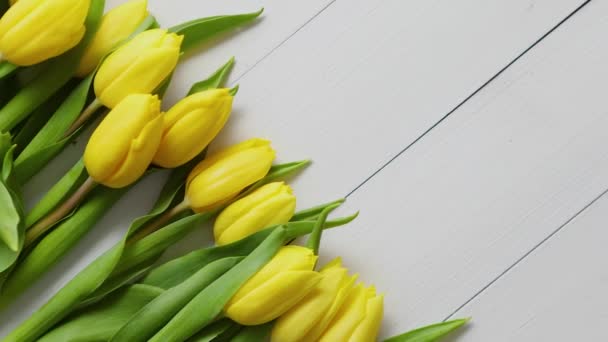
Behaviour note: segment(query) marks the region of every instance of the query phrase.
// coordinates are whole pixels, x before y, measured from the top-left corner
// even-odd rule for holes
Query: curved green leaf
[[[231,57],[228,62],[221,67],[208,78],[199,82],[195,83],[189,90],[188,95],[200,92],[211,89],[218,88],[224,84],[231,70],[234,63],[234,57]]]
[[[174,201],[185,180],[189,169],[184,166],[173,171],[172,175],[164,187],[158,200],[150,214],[136,219],[132,224],[122,240],[95,260],[79,273],[62,288],[43,306],[7,336],[4,341],[26,342],[34,341],[76,309],[100,288],[107,280],[121,260],[126,243],[128,237],[147,223],[163,213]],[[174,224],[161,229],[173,229]]]
[[[62,150],[69,140],[64,137],[66,131],[76,119],[84,108],[93,77],[91,74],[81,82],[64,101],[42,128],[27,145],[20,154],[16,161],[16,167],[18,171],[20,182],[24,183],[35,174],[55,156]]]
[[[386,339],[384,342],[435,342],[464,325],[471,319],[469,317],[464,319],[457,319],[453,320],[430,325],[413,330],[397,336]]]
[[[241,256],[221,259],[209,264],[201,269],[181,284],[172,288],[168,289],[161,295],[148,304],[139,311],[114,335],[110,341],[115,342],[123,341],[130,342],[145,341],[152,336],[159,330],[183,307],[199,293],[214,281],[242,260]]]
[[[245,238],[227,245],[210,247],[199,249],[180,257],[169,261],[161,265],[154,269],[142,279],[141,283],[164,288],[170,288],[181,283],[190,277],[201,268],[207,264],[216,260],[227,257],[240,256],[245,256],[251,253],[277,226],[272,226]],[[287,240],[289,240],[311,233],[317,221],[300,221],[298,222],[291,222],[283,225],[287,236]],[[329,221],[324,225],[324,229],[333,228],[348,223],[354,219],[356,215]]]
[[[282,227],[278,227],[253,251],[240,262],[208,286],[197,295],[185,306],[156,334],[148,341],[153,342],[171,342],[184,341],[212,322],[222,311],[224,307],[242,285],[271,259],[286,241],[286,230]]]
[[[65,54],[56,58],[49,62],[49,66],[41,74],[28,84],[0,110],[0,131],[9,131],[30,115],[33,110],[43,103],[71,79],[78,65],[85,48],[94,35],[101,20],[103,14],[104,4],[104,0],[92,0],[87,18],[85,22],[86,30],[85,36],[77,46],[69,51]]]
[[[23,237],[20,233],[21,227],[23,224],[17,205],[15,205],[12,194],[7,187],[4,181],[0,181],[0,202],[3,205],[0,205],[0,239],[11,251],[16,252],[20,250],[23,242]],[[0,258],[0,270],[5,269],[7,265],[2,265],[2,261],[7,261]]]
[[[66,342],[89,341],[108,341],[115,332],[133,316],[136,312],[162,293],[162,289],[144,285],[134,285],[117,292],[98,305],[87,308],[73,317],[68,319],[38,340],[40,342]]]
[[[4,306],[12,301],[39,279],[41,275],[50,270],[101,218],[120,198],[130,188],[114,189],[101,187],[94,190],[86,201],[69,217],[60,222],[52,231],[45,236],[32,248],[27,253],[13,270],[6,280],[0,292],[0,306]]]
[[[263,11],[263,8],[258,11],[244,14],[215,16],[193,20],[170,28],[169,31],[184,35],[184,39],[181,47],[183,52],[187,52],[202,42],[211,38],[219,34],[230,30],[250,22],[257,18]]]

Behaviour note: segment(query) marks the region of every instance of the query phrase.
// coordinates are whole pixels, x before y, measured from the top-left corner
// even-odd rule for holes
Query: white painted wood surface
[[[608,188],[607,113],[605,102],[608,48],[603,32],[608,30],[608,4],[595,0],[559,27],[480,91],[475,91],[584,2],[580,0],[460,0],[407,1],[395,0],[235,1],[181,0],[178,7],[162,0],[150,0],[151,11],[167,26],[197,16],[267,9],[262,21],[188,59],[179,68],[167,100],[168,106],[186,91],[191,83],[208,74],[233,54],[238,60],[230,81],[242,84],[231,122],[214,147],[256,135],[272,138],[282,161],[312,157],[316,163],[293,182],[300,208],[352,193],[342,213],[361,208],[361,217],[347,228],[325,234],[323,249],[324,260],[338,255],[366,281],[374,283],[387,297],[383,337],[447,317],[481,291],[457,316],[474,315],[474,323],[458,341],[567,341],[586,321],[579,319],[570,331],[567,318],[554,311],[589,313],[598,328],[581,336],[603,341],[600,322],[606,322],[605,296],[606,274],[598,271],[606,254],[600,242],[608,240],[601,227],[608,219],[597,213],[585,227],[595,227],[592,240],[573,225],[559,241],[526,254]],[[16,303],[10,313],[0,314],[0,335],[5,335],[98,254],[118,239],[132,218],[145,212],[152,203],[163,177],[159,175],[141,182],[66,258]],[[35,198],[79,156],[85,143],[81,140],[27,187],[28,197]],[[209,241],[203,230],[170,253],[174,254]],[[562,319],[563,334],[548,331],[555,319]],[[559,266],[565,263],[580,276],[580,283]],[[432,127],[470,95],[470,99],[436,127]],[[588,241],[594,247],[569,260]],[[498,276],[527,254],[524,260],[503,277]],[[566,297],[566,307],[555,302],[558,297]],[[391,159],[412,143],[416,142],[395,160]],[[593,300],[579,297],[586,290]],[[542,290],[557,285],[548,295]],[[597,267],[587,267],[592,258]]]

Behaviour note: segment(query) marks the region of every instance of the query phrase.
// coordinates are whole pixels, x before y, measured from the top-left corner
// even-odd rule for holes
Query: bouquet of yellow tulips
[[[130,0],[104,14],[104,0],[10,0],[10,4],[0,0],[0,194],[4,209],[0,211],[0,309],[4,309],[49,270],[108,212],[116,201],[146,175],[157,171],[170,173],[156,203],[147,215],[135,219],[120,241],[88,265],[27,320],[5,337],[3,341],[160,341],[374,341],[379,336],[385,297],[350,274],[339,258],[321,267],[317,265],[323,230],[349,224],[358,214],[329,220],[329,213],[343,203],[341,199],[296,212],[296,197],[286,180],[309,165],[308,160],[273,165],[276,153],[269,140],[255,137],[208,155],[207,148],[228,122],[238,87],[225,87],[233,58],[207,78],[193,84],[187,95],[163,112],[163,97],[182,55],[209,38],[255,20],[262,12],[199,18],[164,30],[148,11],[146,0]],[[81,159],[26,213],[20,189],[88,126],[94,128]],[[162,253],[204,223],[213,220],[214,244],[160,263]],[[466,323],[466,318],[426,326],[386,340],[392,342],[435,341]],[[306,246],[297,246],[293,240],[308,235]]]

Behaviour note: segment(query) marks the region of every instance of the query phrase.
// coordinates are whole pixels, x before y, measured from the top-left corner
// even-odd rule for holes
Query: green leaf
[[[273,226],[265,229],[250,236],[230,244],[199,249],[182,256],[169,261],[152,270],[141,282],[146,284],[163,288],[170,288],[181,283],[190,277],[197,271],[209,263],[222,258],[238,256],[247,256],[267,238],[277,226]],[[288,240],[311,233],[315,225],[316,221],[301,221],[299,222],[292,222],[282,225],[285,229]],[[325,222],[324,228],[327,229],[345,224],[351,221],[357,216],[352,216]]]
[[[184,35],[184,39],[181,47],[183,52],[187,52],[202,42],[211,38],[219,34],[230,30],[252,21],[258,17],[263,11],[261,8],[259,11],[245,14],[216,16],[198,19],[181,24],[170,28],[169,31]]]
[[[158,331],[191,300],[199,293],[214,281],[233,267],[242,260],[241,256],[221,259],[209,264],[201,269],[185,281],[177,286],[168,289],[161,295],[148,304],[139,311],[112,337],[111,342],[116,342],[123,341],[127,342],[146,341]]]
[[[386,339],[384,342],[435,342],[464,325],[471,319],[469,317],[464,319],[457,319],[440,323],[430,325],[413,330],[397,336]]]
[[[316,220],[319,215],[328,207],[338,204],[339,205],[345,202],[345,199],[339,199],[334,201],[322,204],[314,207],[299,211],[293,215],[291,221],[312,220]]]
[[[184,341],[209,324],[221,313],[223,308],[245,282],[267,263],[285,243],[286,231],[283,227],[278,227],[250,254],[239,263],[203,290],[185,306],[156,334],[148,341],[153,342],[165,342]]]
[[[325,208],[320,214],[316,221],[312,231],[308,239],[307,243],[307,247],[313,251],[315,255],[318,255],[321,239],[322,233],[324,229],[325,224],[327,220],[327,217],[331,211],[337,208],[341,204],[335,204]]]
[[[3,203],[0,206],[0,239],[11,251],[16,252],[20,250],[23,243],[23,234],[20,234],[23,223],[17,206],[14,202],[12,194],[6,185],[4,181],[0,181],[0,203]],[[12,258],[10,257],[6,260],[0,259],[0,270],[3,270],[7,267],[6,262]]]
[[[207,90],[212,89],[218,88],[224,84],[231,70],[234,63],[234,57],[231,57],[227,63],[226,63],[212,74],[209,78],[196,83],[189,89],[188,95],[189,95]]]
[[[5,61],[1,62],[0,63],[0,80],[1,80],[9,76],[16,70],[17,70],[17,66],[9,62]]]
[[[254,326],[247,326],[242,329],[235,337],[230,340],[232,342],[254,342],[265,341],[269,338],[273,325],[273,321],[265,324]]]
[[[81,82],[55,112],[48,121],[29,143],[20,154],[16,161],[16,167],[19,181],[23,184],[39,171],[53,158],[62,150],[69,141],[71,137],[64,137],[65,133],[82,111],[86,103],[88,93],[93,77],[91,74]]]
[[[78,313],[55,328],[38,340],[40,342],[92,341],[108,341],[115,332],[133,316],[136,312],[162,293],[162,289],[144,285],[134,285],[117,292],[99,304],[88,308]]]
[[[227,338],[232,338],[241,328],[238,324],[228,319],[222,319],[213,323],[206,327],[187,341],[190,342],[219,342],[218,340],[222,341]]]
[[[39,131],[43,128],[65,99],[73,90],[75,86],[75,82],[69,82],[43,104],[33,111],[31,116],[20,126],[18,130],[13,130],[12,132],[14,136],[13,141],[17,146],[16,153],[17,157],[33,139]]]
[[[164,187],[158,200],[150,214],[136,219],[132,224],[122,240],[95,260],[79,273],[62,288],[43,306],[7,336],[4,342],[22,342],[35,341],[49,329],[75,310],[91,297],[107,281],[113,281],[109,278],[121,260],[126,243],[128,237],[147,223],[163,213],[174,201],[189,171],[188,167],[193,165],[187,164],[173,171],[172,175]],[[162,232],[168,226],[155,233]]]
[[[300,161],[292,162],[281,164],[273,165],[270,169],[266,176],[262,179],[255,183],[237,197],[240,198],[246,196],[260,187],[271,182],[279,180],[284,179],[300,171],[312,162],[309,160],[304,160]]]
[[[34,110],[48,99],[57,91],[70,80],[76,70],[84,50],[94,35],[101,20],[103,14],[104,4],[104,0],[92,0],[87,18],[85,22],[86,30],[85,36],[77,46],[69,51],[65,54],[56,58],[49,62],[49,66],[34,80],[28,84],[7,104],[0,111],[0,131],[9,131],[22,121],[28,117]]]
[[[29,212],[26,217],[25,222],[26,227],[29,227],[52,211],[55,207],[61,203],[78,188],[87,179],[88,175],[81,159],[59,180]]]
[[[12,301],[26,289],[33,284],[45,273],[51,270],[54,265],[83,237],[120,198],[130,188],[113,189],[101,187],[94,190],[86,201],[70,216],[62,221],[23,256],[6,280],[0,294],[0,306],[5,306]]]

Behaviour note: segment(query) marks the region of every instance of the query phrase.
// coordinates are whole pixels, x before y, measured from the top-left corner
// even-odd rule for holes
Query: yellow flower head
[[[244,284],[225,307],[225,315],[239,324],[248,325],[257,325],[272,321],[287,311],[307,295],[322,278],[320,274],[312,270],[317,258],[310,249],[298,246],[285,246],[267,264]]]
[[[275,153],[268,140],[254,138],[240,143],[210,155],[197,165],[189,174],[186,185],[186,197],[193,210],[197,212],[206,211],[231,199],[248,186],[263,178],[269,170],[275,157]]]
[[[170,33],[163,29],[152,29],[139,34],[110,54],[102,63],[95,77],[94,88],[97,99],[107,107],[112,108],[128,95],[136,93],[151,93],[169,76],[177,64],[180,53],[180,48],[183,37],[174,33]]]
[[[92,40],[88,45],[77,69],[76,75],[80,77],[84,77],[93,71],[104,56],[117,46],[120,42],[129,37],[148,15],[147,6],[147,0],[131,0],[108,11],[103,17],[99,27]]]
[[[383,315],[383,295],[377,295],[374,287],[366,287],[360,284],[351,290],[348,296],[343,304],[318,341],[325,342],[341,341],[358,342],[375,341],[379,331]]]
[[[265,185],[248,195],[238,200],[231,204],[219,214],[214,225],[214,230],[215,240],[218,245],[224,245],[244,238],[264,228],[274,225],[288,222],[294,214],[296,205],[296,199],[290,187],[282,182],[273,182]]]
[[[220,131],[228,119],[232,108],[233,97],[228,89],[214,89],[201,92],[188,96],[180,101],[169,110],[165,115],[164,131],[160,146],[154,158],[154,164],[164,167],[171,168],[185,164],[201,152],[215,137]]]
[[[348,276],[347,269],[342,266],[340,259],[336,259],[323,268],[320,272],[322,279],[301,301],[280,317],[277,320],[273,327],[271,340],[278,342],[295,342],[316,341],[324,331],[337,313],[353,286],[356,276]]]
[[[91,0],[20,0],[11,7],[0,19],[0,54],[3,58],[16,65],[25,66],[33,65],[62,54],[78,44],[85,34],[85,20],[87,16]]]
[[[133,94],[128,96],[117,105],[104,119],[93,133],[86,147],[84,155],[84,162],[90,176],[97,182],[109,187],[116,188],[124,187],[132,183],[142,176],[149,165],[159,145],[162,133],[163,118],[160,112],[160,101],[157,96],[146,94]]]

